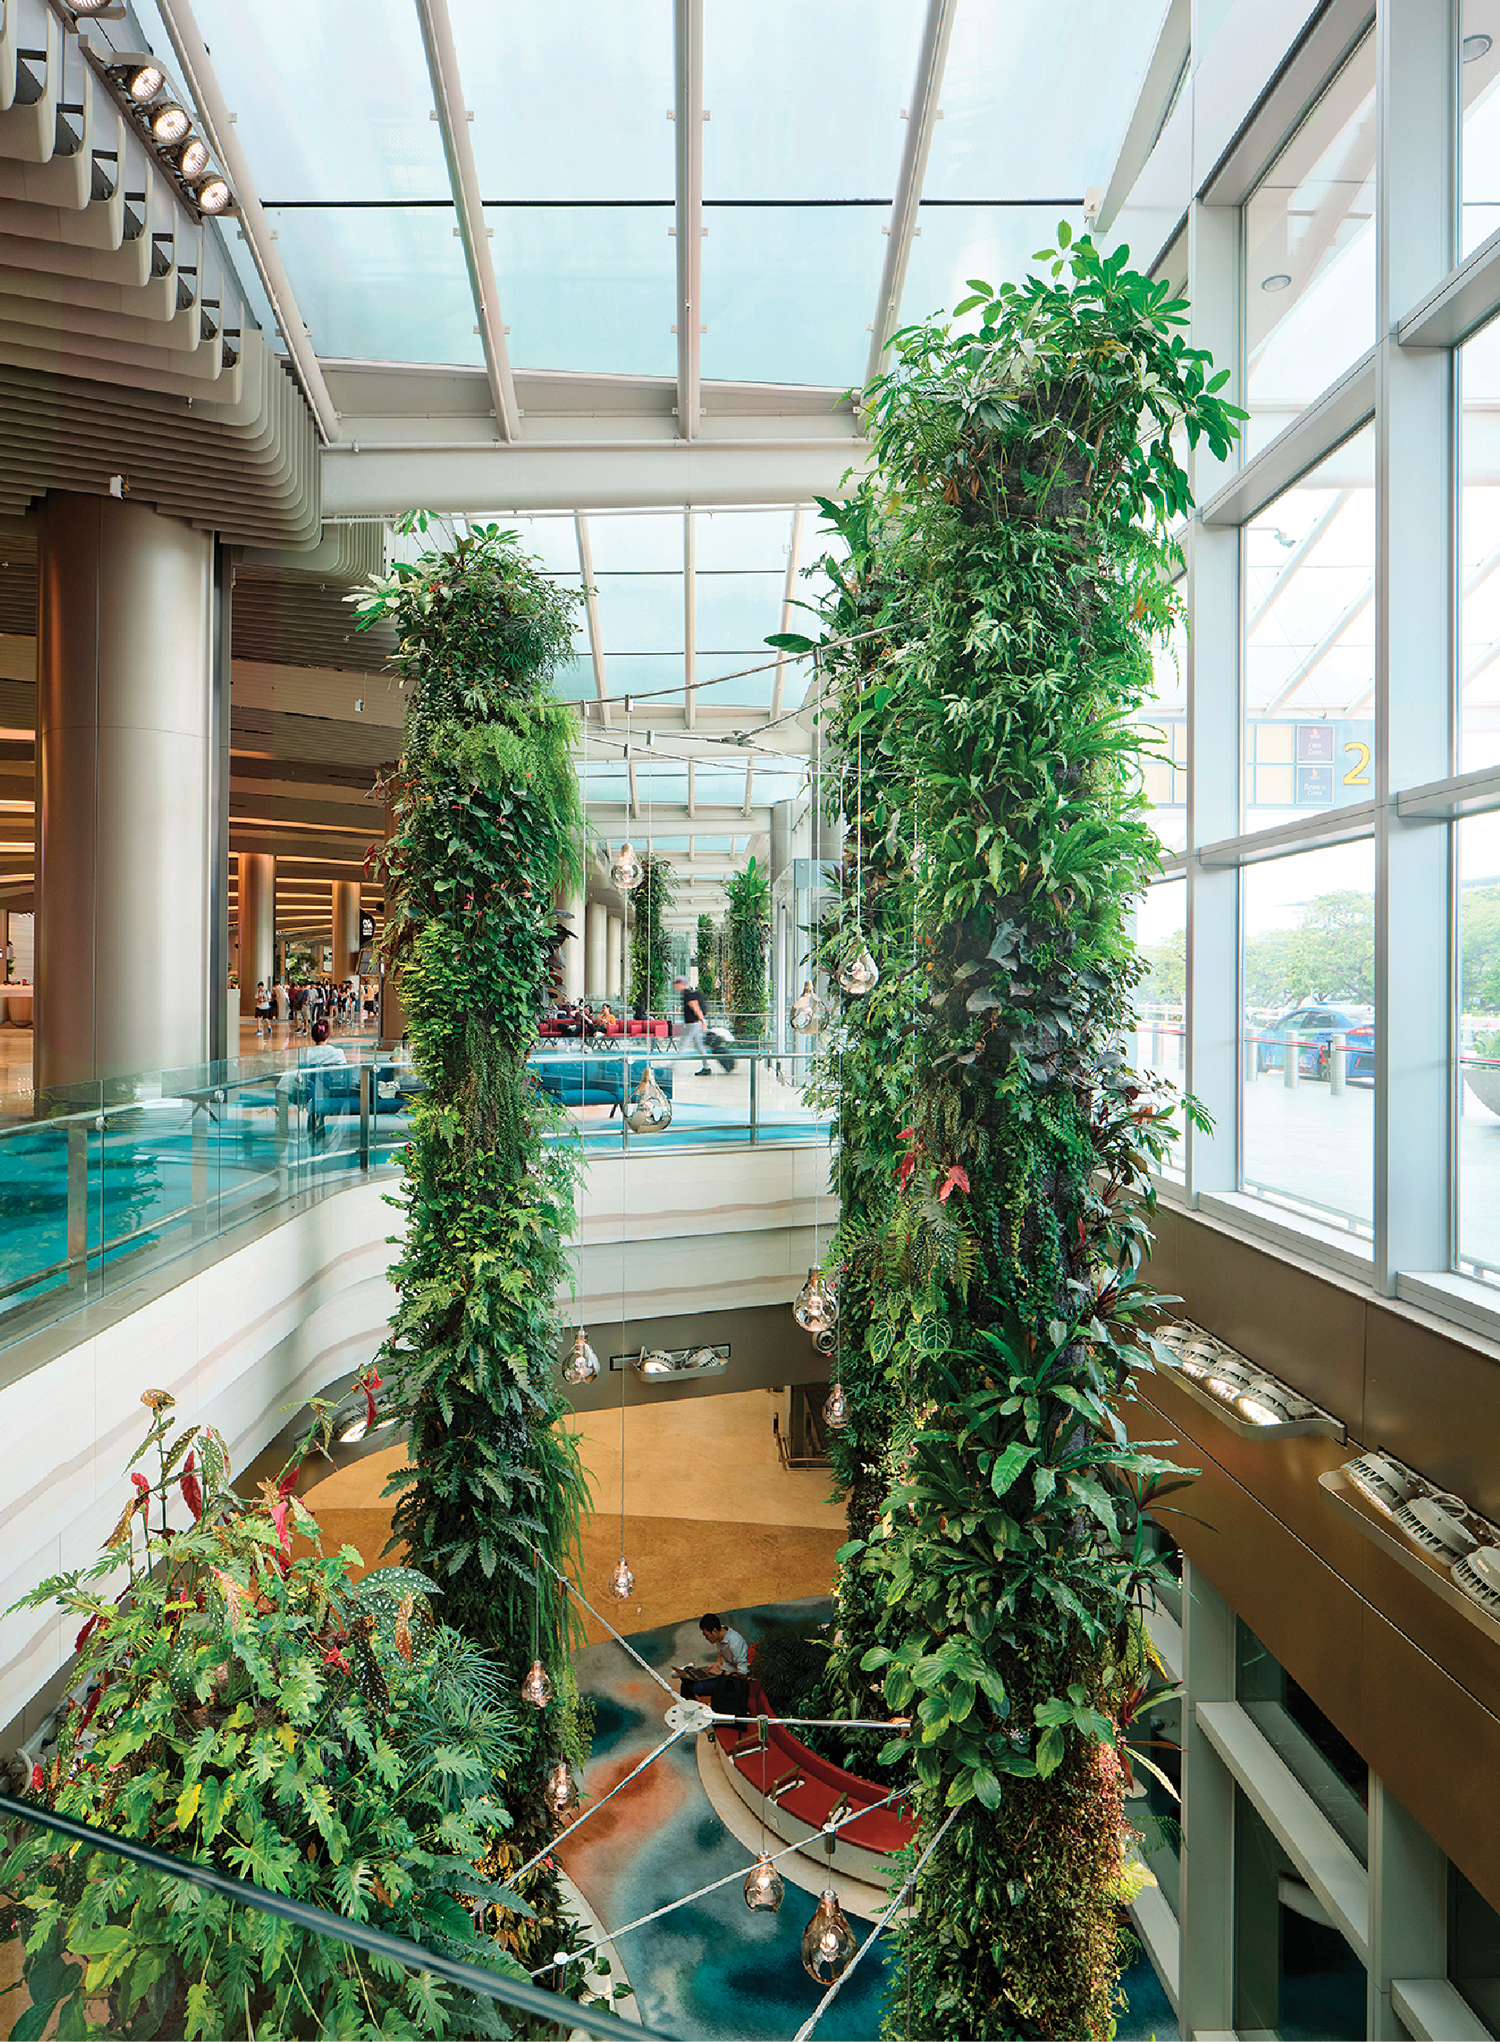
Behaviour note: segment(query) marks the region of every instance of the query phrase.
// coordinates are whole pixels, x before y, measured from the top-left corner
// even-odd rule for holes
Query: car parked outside
[[[1256,1072],[1284,1070],[1287,1036],[1298,1036],[1298,1075],[1304,1078],[1329,1079],[1333,1038],[1337,1033],[1345,1039],[1345,1076],[1346,1082],[1374,1084],[1374,1013],[1371,1007],[1308,1002],[1300,1005],[1267,1024],[1252,1024],[1248,1031],[1256,1045]]]

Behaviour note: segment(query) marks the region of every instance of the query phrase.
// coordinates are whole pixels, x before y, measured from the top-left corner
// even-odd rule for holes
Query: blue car
[[[1287,1036],[1294,1034],[1301,1039],[1298,1051],[1300,1077],[1326,1080],[1330,1073],[1331,1045],[1334,1034],[1342,1034],[1345,1040],[1345,1077],[1348,1082],[1374,1084],[1374,1033],[1372,1008],[1305,1002],[1269,1024],[1253,1025],[1250,1032],[1256,1044],[1256,1072],[1284,1069]]]

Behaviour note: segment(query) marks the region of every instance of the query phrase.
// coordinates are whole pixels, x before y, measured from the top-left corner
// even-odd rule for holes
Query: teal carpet
[[[783,1906],[777,1915],[751,1914],[736,1880],[618,1939],[643,2021],[700,2042],[787,2042],[816,2007],[822,1992],[800,1967],[799,1941],[816,1905],[815,1896],[787,1882]],[[558,1855],[608,1930],[646,1915],[730,1872],[747,1873],[753,1857],[725,1831],[700,1785],[693,1739],[683,1738],[587,1822]],[[595,1796],[605,1793],[668,1735],[663,1719],[670,1698],[613,1642],[585,1649],[573,1657],[581,1694],[595,1710],[595,1742],[585,1786]],[[821,2042],[877,2042],[889,1958],[881,1940],[860,1963],[814,2031]],[[1123,1981],[1128,2002],[1119,2019],[1116,2042],[1177,2042],[1177,2022],[1148,1960],[1142,1954]],[[702,1642],[694,1621],[633,1635],[630,1642],[648,1663],[668,1675],[670,1666],[701,1656]],[[798,1614],[816,1623],[832,1614],[826,1600],[727,1611],[728,1620],[753,1643],[763,1624]],[[861,1943],[872,1924],[850,1917]]]

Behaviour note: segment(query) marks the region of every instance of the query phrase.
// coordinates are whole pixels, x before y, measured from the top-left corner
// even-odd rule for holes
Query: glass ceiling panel
[[[696,575],[696,640],[699,650],[745,650],[747,663],[756,656],[775,657],[764,644],[765,638],[779,630],[784,573],[700,573]]]
[[[1167,10],[1163,0],[1071,0],[1064,14],[1053,0],[959,0],[941,97],[943,120],[936,125],[924,186],[925,198],[1081,200],[1088,186],[1107,184]]]
[[[921,0],[822,0],[814,7],[801,0],[704,0],[704,102],[710,116],[704,130],[704,191],[706,199],[892,199],[905,135],[899,113],[910,101],[924,12]]]
[[[511,360],[516,367],[643,375],[676,375],[676,341],[671,329],[676,317],[675,243],[668,237],[671,209],[632,210],[595,207],[514,208],[486,204],[485,220],[493,230],[492,253]]]
[[[586,655],[574,657],[559,668],[553,679],[553,689],[558,699],[569,703],[595,699],[596,689],[591,659]]]
[[[571,578],[576,585],[581,585],[580,562],[575,525],[571,517],[534,518],[511,516],[496,520],[503,530],[515,530],[523,553],[539,559],[547,571]]]
[[[1037,266],[1032,259],[1036,251],[1055,245],[1057,223],[1064,214],[1056,207],[930,206],[924,203],[919,210],[920,230],[913,242],[900,315],[902,324],[914,324],[933,314],[945,315],[968,294],[966,281],[975,277],[996,286],[1007,280],[1017,280]],[[1070,214],[1076,232],[1084,231],[1082,208]]]
[[[281,256],[316,352],[323,357],[482,365],[483,357],[466,268],[449,210],[380,209],[375,211],[267,208]]]
[[[439,130],[429,116],[434,102],[416,12],[409,0],[259,0],[197,0],[196,16],[263,201],[452,199]],[[452,217],[444,214],[442,232],[451,236]],[[407,286],[416,295],[422,286],[415,278]],[[432,354],[405,359],[452,359]]]
[[[610,698],[616,705],[616,721],[624,717],[621,699],[627,694],[653,696],[655,706],[670,706],[670,696],[658,694],[659,690],[682,689],[684,677],[683,654],[634,654],[616,652],[605,639],[606,664]],[[653,705],[642,703],[643,709]]]
[[[667,116],[674,99],[673,0],[630,0],[629,6],[601,6],[598,0],[547,0],[545,5],[497,7],[492,0],[449,0],[464,95],[476,114],[471,133],[482,193],[486,201],[630,198],[671,199],[674,191],[675,131]],[[655,216],[655,230],[665,243],[669,212]]]
[[[880,229],[886,217],[882,209],[834,207],[779,209],[712,208],[703,259],[702,375],[714,379],[832,385],[842,389],[862,380],[868,348],[867,327],[878,293],[886,240]]]
[[[695,517],[696,563],[699,571],[745,571],[774,570],[784,576],[792,529],[792,513],[788,510],[699,512]]]
[[[607,657],[615,648],[628,653],[681,651],[685,643],[683,575],[611,575],[596,573],[601,636]]]
[[[681,512],[653,513],[638,512],[619,514],[591,514],[587,520],[595,573],[681,572],[684,560],[683,521]]]

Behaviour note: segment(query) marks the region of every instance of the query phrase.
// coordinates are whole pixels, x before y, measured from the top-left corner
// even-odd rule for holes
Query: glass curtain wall
[[[1500,259],[1482,244],[1500,230],[1500,0],[1462,0],[1440,70],[1378,82],[1373,30],[1332,71],[1294,127],[1254,137],[1267,169],[1230,209],[1221,191],[1197,202],[1188,285],[1194,340],[1233,368],[1232,392],[1250,413],[1243,449],[1221,468],[1196,454],[1197,515],[1186,545],[1192,613],[1187,661],[1163,654],[1155,696],[1141,714],[1159,735],[1146,775],[1169,865],[1137,921],[1148,963],[1134,1061],[1172,1077],[1179,983],[1184,1071],[1215,1121],[1166,1191],[1347,1272],[1364,1263],[1377,1290],[1394,1295],[1428,1275],[1472,1280],[1424,1303],[1472,1315],[1500,1286]],[[1411,192],[1456,155],[1461,169],[1451,215],[1411,203]],[[1474,249],[1462,317],[1437,330],[1444,281]],[[1403,201],[1383,215],[1381,148],[1399,151],[1389,182]],[[1414,35],[1423,20],[1415,0],[1393,0]],[[1422,1114],[1384,1110],[1401,1095],[1425,1101]],[[1384,218],[1396,244],[1376,265]],[[1364,358],[1387,353],[1382,376]]]

